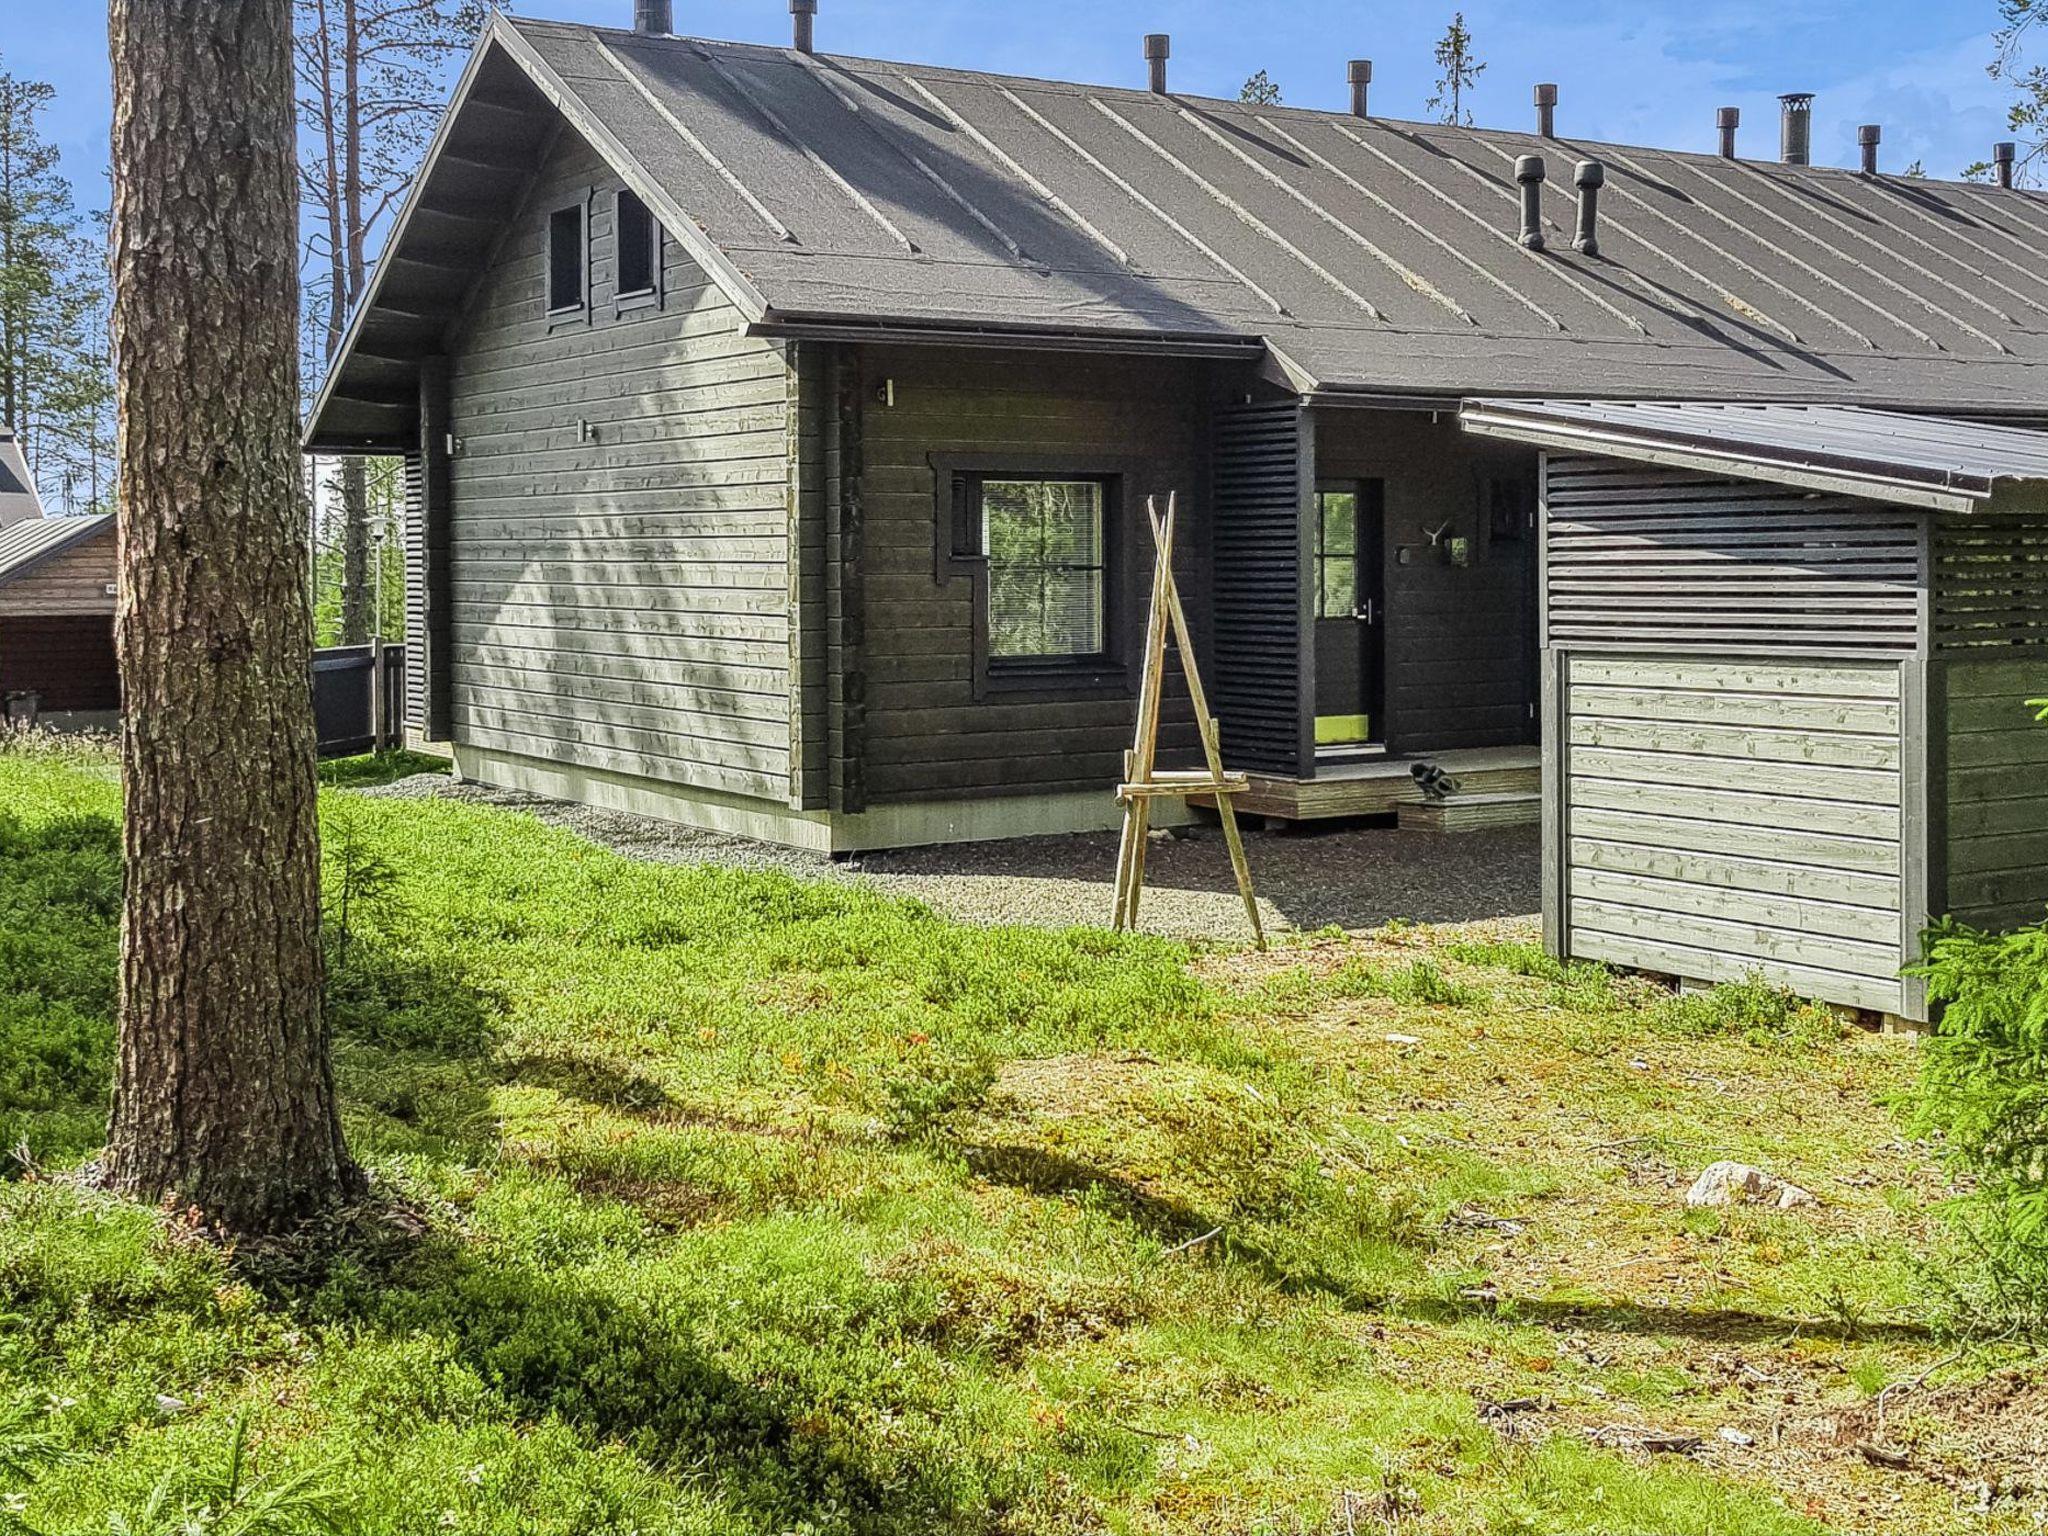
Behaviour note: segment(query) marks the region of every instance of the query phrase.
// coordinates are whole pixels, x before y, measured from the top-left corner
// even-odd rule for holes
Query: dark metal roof
[[[85,517],[36,517],[0,528],[0,585],[24,574],[33,566],[113,526],[114,518],[111,513]]]
[[[36,519],[42,516],[41,503],[17,438],[11,431],[0,429],[0,530],[25,519]]]
[[[2048,433],[1990,424],[1847,407],[1656,402],[1479,399],[1465,402],[1460,420],[1467,431],[1561,451],[1597,453],[1948,511],[2048,507]]]
[[[760,330],[859,327],[1269,348],[1280,375],[1307,393],[1454,397],[1478,393],[1820,400],[1903,406],[2048,409],[2048,195],[1175,96],[498,17],[493,22],[371,300],[396,324],[445,302],[446,263],[468,252],[442,214],[507,197],[509,168],[541,141],[512,109],[544,98],[616,165]],[[1598,257],[1572,250],[1572,163],[1585,157],[1606,165]],[[1546,156],[1546,251],[1518,245],[1515,157]],[[375,399],[376,365],[359,371],[352,351],[337,396]]]

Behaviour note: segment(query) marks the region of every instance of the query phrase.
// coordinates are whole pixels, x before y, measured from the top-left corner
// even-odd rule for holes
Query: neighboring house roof
[[[100,514],[95,516],[40,518],[22,521],[0,529],[0,585],[21,577],[42,562],[113,527],[113,514]]]
[[[2048,511],[2048,434],[1997,425],[1845,407],[1657,402],[1478,399],[1465,402],[1460,420],[1467,431],[1565,452],[1595,453],[1954,512],[2016,508]]]
[[[2037,193],[1218,101],[498,17],[490,25],[355,332],[389,334],[466,287],[454,219],[507,203],[523,182],[502,180],[538,135],[508,132],[520,102],[554,103],[661,215],[760,332],[790,334],[1018,335],[1065,344],[1269,351],[1280,377],[1307,393],[1453,398],[1476,393],[1822,400],[1909,407],[2048,410],[2048,197]],[[389,347],[357,363],[358,339],[340,362],[312,436],[346,438],[352,401],[387,403]],[[1545,251],[1519,245],[1515,158],[1546,156]],[[1574,161],[1604,163],[1597,257],[1572,250]]]
[[[0,530],[24,520],[40,518],[44,512],[19,443],[12,432],[0,428]]]

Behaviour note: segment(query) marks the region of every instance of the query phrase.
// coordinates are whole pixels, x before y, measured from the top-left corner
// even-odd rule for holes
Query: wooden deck
[[[1236,797],[1237,813],[1283,820],[1303,820],[1395,814],[1402,805],[1421,804],[1425,799],[1410,773],[1417,761],[1432,762],[1460,781],[1462,795],[1536,794],[1540,787],[1540,749],[1532,746],[1468,750],[1395,758],[1385,757],[1322,765],[1314,779],[1303,780],[1251,775],[1249,789]]]

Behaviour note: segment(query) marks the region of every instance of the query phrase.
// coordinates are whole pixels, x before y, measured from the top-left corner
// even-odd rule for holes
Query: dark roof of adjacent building
[[[1460,419],[1466,430],[1564,452],[1596,453],[1946,511],[2048,509],[2048,434],[1994,424],[1847,407],[1635,401],[1474,399],[1464,403]]]
[[[544,137],[529,121],[536,102],[550,103],[607,157],[763,333],[917,334],[1267,355],[1275,375],[1305,393],[1449,399],[1479,393],[1827,401],[1976,410],[2048,409],[2048,197],[2038,193],[1125,90],[500,17],[493,21],[370,297],[367,335],[440,314],[471,277],[461,222],[513,201]],[[348,402],[376,403],[384,350],[364,368],[344,357],[313,436],[345,439],[356,421]],[[1573,164],[1583,158],[1604,164],[1597,256],[1572,249]],[[1517,156],[1546,156],[1543,251],[1518,243]]]
[[[19,443],[13,432],[0,428],[0,530],[26,519],[36,519],[42,517],[42,506]]]
[[[0,528],[0,585],[27,574],[33,567],[100,533],[112,529],[115,520],[111,513],[82,517],[36,517]]]

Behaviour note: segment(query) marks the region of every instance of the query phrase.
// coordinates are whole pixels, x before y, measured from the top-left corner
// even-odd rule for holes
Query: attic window
[[[548,312],[552,315],[580,310],[585,304],[586,273],[585,252],[586,243],[585,210],[580,204],[556,210],[549,219],[547,277]]]
[[[650,295],[656,290],[659,267],[659,228],[647,206],[637,194],[622,189],[617,195],[615,225],[617,256],[616,288],[619,299]]]

